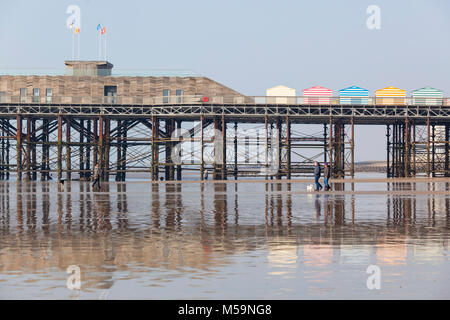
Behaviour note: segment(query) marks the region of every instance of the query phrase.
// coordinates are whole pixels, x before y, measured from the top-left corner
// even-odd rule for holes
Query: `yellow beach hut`
[[[404,105],[405,103],[406,91],[392,86],[384,88],[375,91],[376,103],[378,105]]]

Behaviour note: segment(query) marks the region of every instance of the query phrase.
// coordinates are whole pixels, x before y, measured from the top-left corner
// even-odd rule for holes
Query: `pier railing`
[[[450,106],[450,98],[418,97],[359,97],[355,96],[337,97],[309,96],[295,96],[290,97],[282,96],[212,96],[210,97],[201,95],[179,96],[159,96],[155,97],[147,96],[28,96],[20,96],[0,95],[0,104],[43,104],[72,105],[76,104],[85,105],[110,105],[114,104],[121,105],[161,105],[168,104],[172,105],[177,104],[183,105],[190,104],[215,104],[272,105],[330,105],[343,106],[350,105],[373,106],[379,105],[414,106]]]

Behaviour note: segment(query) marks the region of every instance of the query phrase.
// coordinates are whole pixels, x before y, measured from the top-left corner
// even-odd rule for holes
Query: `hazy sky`
[[[107,28],[107,59],[120,69],[188,69],[209,77],[245,94],[252,95],[264,95],[266,88],[280,84],[296,88],[299,95],[302,89],[315,85],[323,85],[336,91],[349,85],[359,85],[372,91],[391,85],[410,91],[428,85],[444,90],[446,96],[450,96],[450,40],[447,33],[450,29],[450,0],[409,0],[383,1],[379,0],[277,1],[245,0],[203,1],[101,1],[95,0],[14,1],[0,0],[0,68],[64,68],[63,60],[72,58],[72,36],[66,25],[66,8],[71,4],[81,7],[81,59],[97,59],[98,46],[96,26],[100,23]],[[357,160],[385,158],[385,127],[357,127]],[[369,30],[366,25],[368,6],[374,4],[381,8],[381,30]],[[370,138],[370,143],[363,140]]]

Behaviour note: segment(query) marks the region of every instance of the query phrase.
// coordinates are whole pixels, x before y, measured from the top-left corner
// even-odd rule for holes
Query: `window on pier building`
[[[47,88],[46,91],[46,101],[47,103],[51,103],[52,101],[52,90],[51,88]]]
[[[168,103],[169,101],[170,90],[168,89],[163,89],[163,103]]]
[[[117,90],[117,86],[104,86],[104,96],[106,97],[105,102],[108,103],[116,103]]]
[[[40,102],[39,98],[40,94],[40,92],[39,88],[33,88],[33,95],[32,102],[36,102],[34,103]]]
[[[6,102],[6,92],[0,92],[0,103],[2,103]]]
[[[177,101],[176,99],[177,103],[182,103],[182,99],[183,91],[182,89],[177,89],[176,91]]]
[[[20,88],[20,101],[26,103],[26,98],[27,92],[26,88]]]

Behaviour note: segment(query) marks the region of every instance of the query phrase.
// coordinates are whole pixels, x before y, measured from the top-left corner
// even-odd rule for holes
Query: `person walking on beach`
[[[330,168],[326,162],[324,165],[324,177],[325,191],[329,191],[331,189],[328,182],[329,182],[330,176],[331,176],[331,172]]]
[[[97,163],[94,168],[93,173],[93,177],[94,181],[92,185],[92,189],[97,184],[98,189],[100,189],[100,165]]]
[[[319,183],[319,179],[321,175],[321,169],[319,164],[316,160],[316,162],[314,162],[315,166],[314,171],[315,180],[315,184],[316,188],[315,191],[318,191],[322,189],[323,188],[321,184]]]

